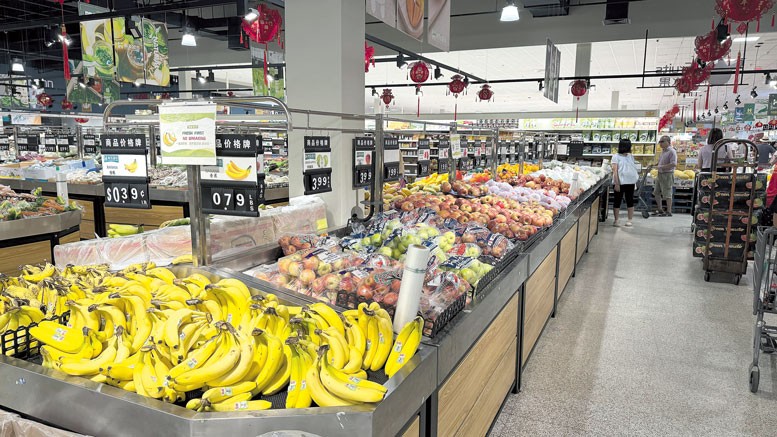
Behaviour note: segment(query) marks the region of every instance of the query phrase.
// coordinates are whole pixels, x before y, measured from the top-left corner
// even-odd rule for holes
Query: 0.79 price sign
[[[209,214],[224,214],[240,216],[247,216],[256,217],[258,214],[258,205],[260,204],[259,189],[256,184],[247,184],[242,188],[233,183],[223,184],[223,187],[218,181],[212,181],[206,186],[202,186],[202,208],[204,213]]]

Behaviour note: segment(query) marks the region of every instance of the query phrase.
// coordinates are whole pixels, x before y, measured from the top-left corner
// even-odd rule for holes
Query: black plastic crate
[[[465,308],[467,299],[467,293],[463,293],[454,301],[441,313],[438,316],[434,321],[429,321],[425,316],[424,321],[424,330],[423,334],[431,338],[435,337],[440,331],[443,328],[457,315]]]
[[[6,331],[0,335],[0,354],[26,360],[31,360],[40,356],[40,342],[34,339],[29,333],[29,329],[37,325],[37,323],[33,323],[28,326],[19,327],[17,330]],[[62,313],[62,315],[47,319],[65,325],[69,319],[69,312]]]

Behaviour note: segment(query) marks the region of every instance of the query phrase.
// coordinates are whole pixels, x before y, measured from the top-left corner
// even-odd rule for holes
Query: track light
[[[465,87],[468,87],[469,83],[469,78],[467,77],[466,76],[463,80],[463,81],[465,85]]]
[[[59,39],[59,33],[56,28],[51,27],[47,27],[45,31],[46,35],[44,41],[45,47],[50,47],[54,45]]]
[[[443,77],[443,75],[439,66],[437,66],[434,71],[434,76],[435,80],[438,80]]]
[[[84,80],[83,76],[78,78],[78,86],[81,88],[86,88],[86,84]]]
[[[723,21],[725,20],[721,19],[718,24],[716,28],[716,34],[718,42],[722,42],[726,40],[729,36],[728,25]]]
[[[396,61],[397,68],[401,68],[407,64],[402,53],[399,53]]]
[[[740,103],[742,103],[740,97],[742,95],[737,95],[736,100],[735,98],[735,103],[737,106],[742,104]]]
[[[750,94],[753,99],[757,98],[758,97],[758,93],[756,92],[756,88],[758,87],[753,87],[753,88]]]
[[[423,92],[421,91],[421,87],[420,86],[416,87],[416,89],[415,94],[418,95],[423,95]]]
[[[708,117],[712,117],[712,112],[708,110],[707,115]]]
[[[378,97],[379,95],[375,87],[371,87],[371,95],[375,97]]]
[[[773,78],[770,73],[767,73],[765,83],[770,86],[773,87],[777,87],[777,78]]]
[[[201,74],[200,70],[196,70],[196,80],[201,84],[202,84],[206,83],[207,79]]]
[[[719,112],[719,107],[718,109],[717,105],[714,111],[715,114],[718,114]]]
[[[72,38],[66,33],[66,29],[62,28],[60,28],[60,32],[58,33],[57,38],[62,44],[69,46],[72,44]]]
[[[723,107],[724,111],[728,111],[729,107],[728,106],[727,101],[725,101]]]
[[[513,22],[519,20],[519,11],[516,5],[514,0],[507,0],[505,5],[502,10],[500,18],[500,22]]]
[[[140,80],[141,79],[138,79],[134,81],[134,86],[136,87],[140,87],[142,84]]]
[[[13,58],[12,60],[11,67],[11,71],[17,73],[22,73],[26,70],[24,68],[23,61],[19,58]]]
[[[540,92],[542,92],[544,88],[544,82],[542,81],[538,81],[538,88]]]
[[[250,23],[254,21],[258,18],[259,14],[257,10],[254,8],[249,8],[248,12],[245,14],[244,19],[246,22]]]
[[[181,41],[181,46],[193,47],[197,46],[195,34],[195,30],[189,23],[187,19],[185,19],[185,24],[183,28],[183,35]]]
[[[213,83],[214,81],[215,83],[215,75],[212,69],[208,71],[207,82]]]

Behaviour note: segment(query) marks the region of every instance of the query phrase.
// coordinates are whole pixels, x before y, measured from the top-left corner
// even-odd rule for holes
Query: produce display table
[[[54,246],[79,240],[79,225],[81,221],[81,211],[70,211],[55,215],[0,222],[0,273],[9,274],[17,273],[20,265],[31,264],[38,264],[45,260],[53,262],[53,250]]]
[[[318,435],[403,436],[485,436],[499,413],[509,392],[517,392],[521,384],[521,373],[549,320],[555,315],[558,301],[598,228],[598,206],[609,180],[598,183],[571,205],[541,237],[516,257],[492,280],[482,288],[465,311],[461,312],[432,339],[425,338],[418,352],[406,366],[384,384],[388,389],[386,398],[376,405],[338,408],[315,408],[299,410],[271,410],[249,413],[200,413],[87,380],[48,370],[36,364],[4,356],[0,356],[0,407],[76,432],[93,435],[207,435],[255,436],[274,430],[299,430]],[[199,270],[214,277],[236,276],[255,289],[259,287],[250,277],[232,272],[223,266]],[[299,295],[273,289],[280,299],[298,304],[307,300]]]

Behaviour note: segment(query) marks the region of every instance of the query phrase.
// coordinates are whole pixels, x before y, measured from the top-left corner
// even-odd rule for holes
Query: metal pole
[[[375,167],[374,178],[374,198],[369,199],[373,204],[373,211],[376,210],[381,213],[383,212],[383,198],[384,164],[384,143],[385,135],[383,123],[383,114],[376,114],[375,127],[375,144],[376,150],[374,163]]]
[[[208,248],[209,218],[207,214],[202,214],[201,196],[200,165],[187,166],[187,173],[189,184],[188,192],[189,196],[189,201],[190,221],[193,262],[195,267],[200,267],[210,265],[212,260],[210,252]]]
[[[84,151],[82,133],[82,127],[79,123],[76,127],[76,135],[77,155],[79,160],[83,160],[84,158]]]
[[[150,166],[156,166],[158,161],[157,152],[156,133],[156,129],[154,125],[149,125],[149,138],[150,152],[149,157],[150,155]]]
[[[451,141],[451,148],[449,154],[449,182],[452,183],[456,180],[456,174],[457,168],[456,161],[453,157],[453,144]],[[457,130],[456,123],[450,123],[450,132],[449,137],[457,134]],[[461,138],[459,137],[458,149],[461,150]]]
[[[492,130],[492,139],[490,143],[491,145],[491,155],[490,157],[491,161],[492,179],[496,180],[498,167],[498,149],[497,151],[498,145],[499,129],[498,127]]]

